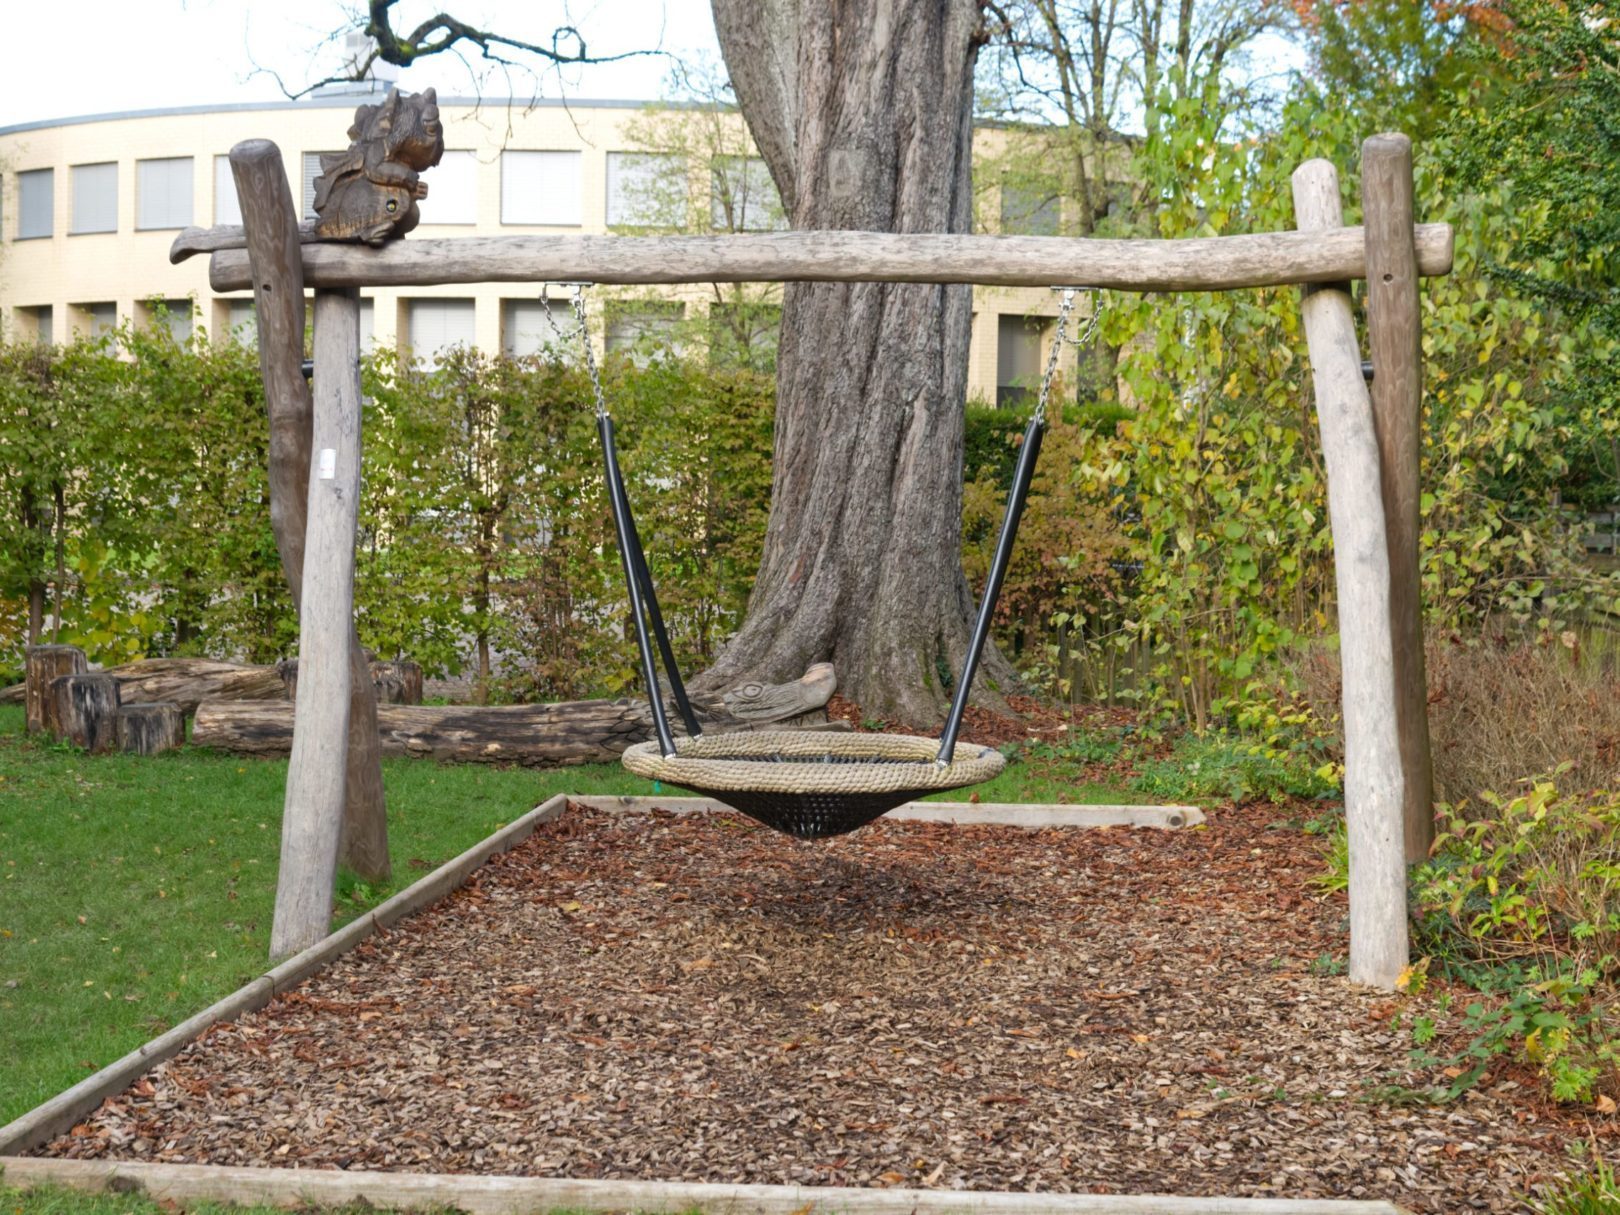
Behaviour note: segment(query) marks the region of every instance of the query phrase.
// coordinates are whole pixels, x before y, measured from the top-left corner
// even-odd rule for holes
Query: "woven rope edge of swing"
[[[845,734],[769,731],[677,739],[677,755],[663,757],[655,740],[634,745],[625,751],[621,760],[628,771],[646,778],[705,790],[847,794],[942,790],[988,781],[1005,769],[1005,758],[994,748],[959,743],[953,762],[945,767],[934,762],[940,746],[938,739],[889,734]],[[888,762],[865,764],[796,763],[776,756],[832,756],[866,758]]]

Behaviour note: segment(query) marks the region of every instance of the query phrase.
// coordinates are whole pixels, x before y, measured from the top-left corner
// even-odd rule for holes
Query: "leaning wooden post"
[[[1305,288],[1302,307],[1326,469],[1337,588],[1345,745],[1345,806],[1349,843],[1350,980],[1392,990],[1408,961],[1408,925],[1402,821],[1403,772],[1395,711],[1397,695],[1390,623],[1390,575],[1380,478],[1380,456],[1347,284]],[[1343,225],[1337,172],[1328,161],[1312,159],[1292,175],[1296,220],[1301,230],[1333,229]]]
[[[350,635],[353,625],[354,548],[360,476],[359,300],[356,291],[319,291],[316,296],[313,456],[309,477],[300,620],[300,670],[295,703],[295,731],[287,781],[279,880],[271,936],[271,957],[285,957],[316,943],[329,933],[335,874],[345,798],[352,678]]]
[[[1371,394],[1381,456],[1382,488],[1390,563],[1393,647],[1398,696],[1396,710],[1405,783],[1405,858],[1410,864],[1426,857],[1434,839],[1433,796],[1419,563],[1422,370],[1419,286],[1414,230],[1414,190],[1411,140],[1403,134],[1378,134],[1362,144],[1362,194],[1366,248],[1368,336],[1374,373]]]
[[[269,140],[246,140],[231,149],[230,162],[243,214],[243,240],[247,249],[258,324],[258,351],[270,428],[269,493],[272,529],[295,605],[300,603],[305,546],[307,488],[310,468],[312,402],[309,387],[302,374],[305,326],[304,280],[300,249],[304,236],[279,149]],[[390,873],[374,690],[368,678],[351,678],[350,742],[341,854],[344,862],[366,879],[385,879]],[[367,658],[351,625],[351,669],[365,672]]]

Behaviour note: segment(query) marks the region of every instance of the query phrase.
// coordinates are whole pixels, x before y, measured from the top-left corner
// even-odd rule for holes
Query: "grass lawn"
[[[266,966],[286,763],[246,760],[190,749],[154,758],[96,756],[24,737],[22,708],[0,706],[0,1059],[0,1124],[9,1121],[260,974]],[[382,888],[341,880],[338,923],[380,901],[557,792],[651,794],[654,787],[611,764],[544,770],[441,765],[420,760],[384,760],[395,880]],[[984,801],[1142,801],[1142,795],[1076,780],[1060,763],[1011,764],[1005,774],[976,791]]]

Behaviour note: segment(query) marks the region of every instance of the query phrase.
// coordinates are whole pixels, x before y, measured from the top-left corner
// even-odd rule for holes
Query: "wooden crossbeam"
[[[376,250],[359,244],[302,243],[303,283],[312,288],[402,287],[489,282],[585,281],[621,285],[773,281],[895,281],[1023,286],[1078,285],[1137,291],[1197,291],[1334,282],[1366,277],[1366,242],[1362,227],[1319,232],[1287,232],[1177,240],[1123,240],[823,231],[691,237],[516,236],[397,241]],[[191,229],[177,239],[171,258],[212,250],[210,282],[216,292],[246,290],[253,285],[248,256],[230,229]],[[1413,228],[1418,274],[1433,277],[1450,273],[1454,236],[1449,224],[1418,224]]]

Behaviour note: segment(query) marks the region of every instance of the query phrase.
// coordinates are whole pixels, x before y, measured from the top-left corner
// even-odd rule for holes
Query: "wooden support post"
[[[52,686],[56,678],[88,672],[87,656],[78,647],[69,645],[30,646],[26,651],[24,696],[26,732],[30,734],[43,732],[55,737],[61,733],[56,716],[55,695]]]
[[[1421,324],[1417,256],[1413,236],[1414,192],[1411,141],[1404,134],[1378,134],[1362,144],[1362,194],[1366,248],[1368,335],[1374,374],[1371,393],[1381,458],[1382,493],[1390,563],[1392,628],[1402,766],[1405,775],[1404,846],[1408,863],[1425,859],[1434,839],[1432,763],[1429,738],[1419,555],[1422,382]]]
[[[301,604],[306,527],[306,505],[311,454],[311,392],[302,374],[305,329],[304,282],[300,245],[304,236],[278,147],[267,140],[247,140],[231,148],[230,161],[243,212],[245,241],[258,322],[258,348],[270,425],[270,509],[273,532],[295,604]],[[375,696],[369,678],[351,679],[351,739],[342,841],[342,860],[363,877],[377,881],[389,877],[385,802],[377,737]],[[351,668],[363,673],[367,661],[351,622]]]
[[[284,958],[316,943],[328,934],[344,807],[351,712],[354,548],[360,477],[359,301],[357,291],[318,291],[315,302],[315,355],[313,449],[309,479],[300,618],[300,668],[295,705],[295,732],[287,781],[279,879],[271,936],[271,957]]]
[[[1326,469],[1337,588],[1345,745],[1345,800],[1349,850],[1350,951],[1349,978],[1356,982],[1392,990],[1408,961],[1408,921],[1402,823],[1403,773],[1395,711],[1397,695],[1390,623],[1390,575],[1380,478],[1380,454],[1347,285],[1306,288],[1302,305]],[[1334,229],[1343,224],[1337,172],[1326,160],[1311,160],[1292,175],[1296,222],[1302,230]]]
[[[60,737],[94,754],[113,751],[117,744],[117,727],[120,704],[119,684],[115,677],[102,673],[84,673],[61,676],[51,682],[56,726]]]

